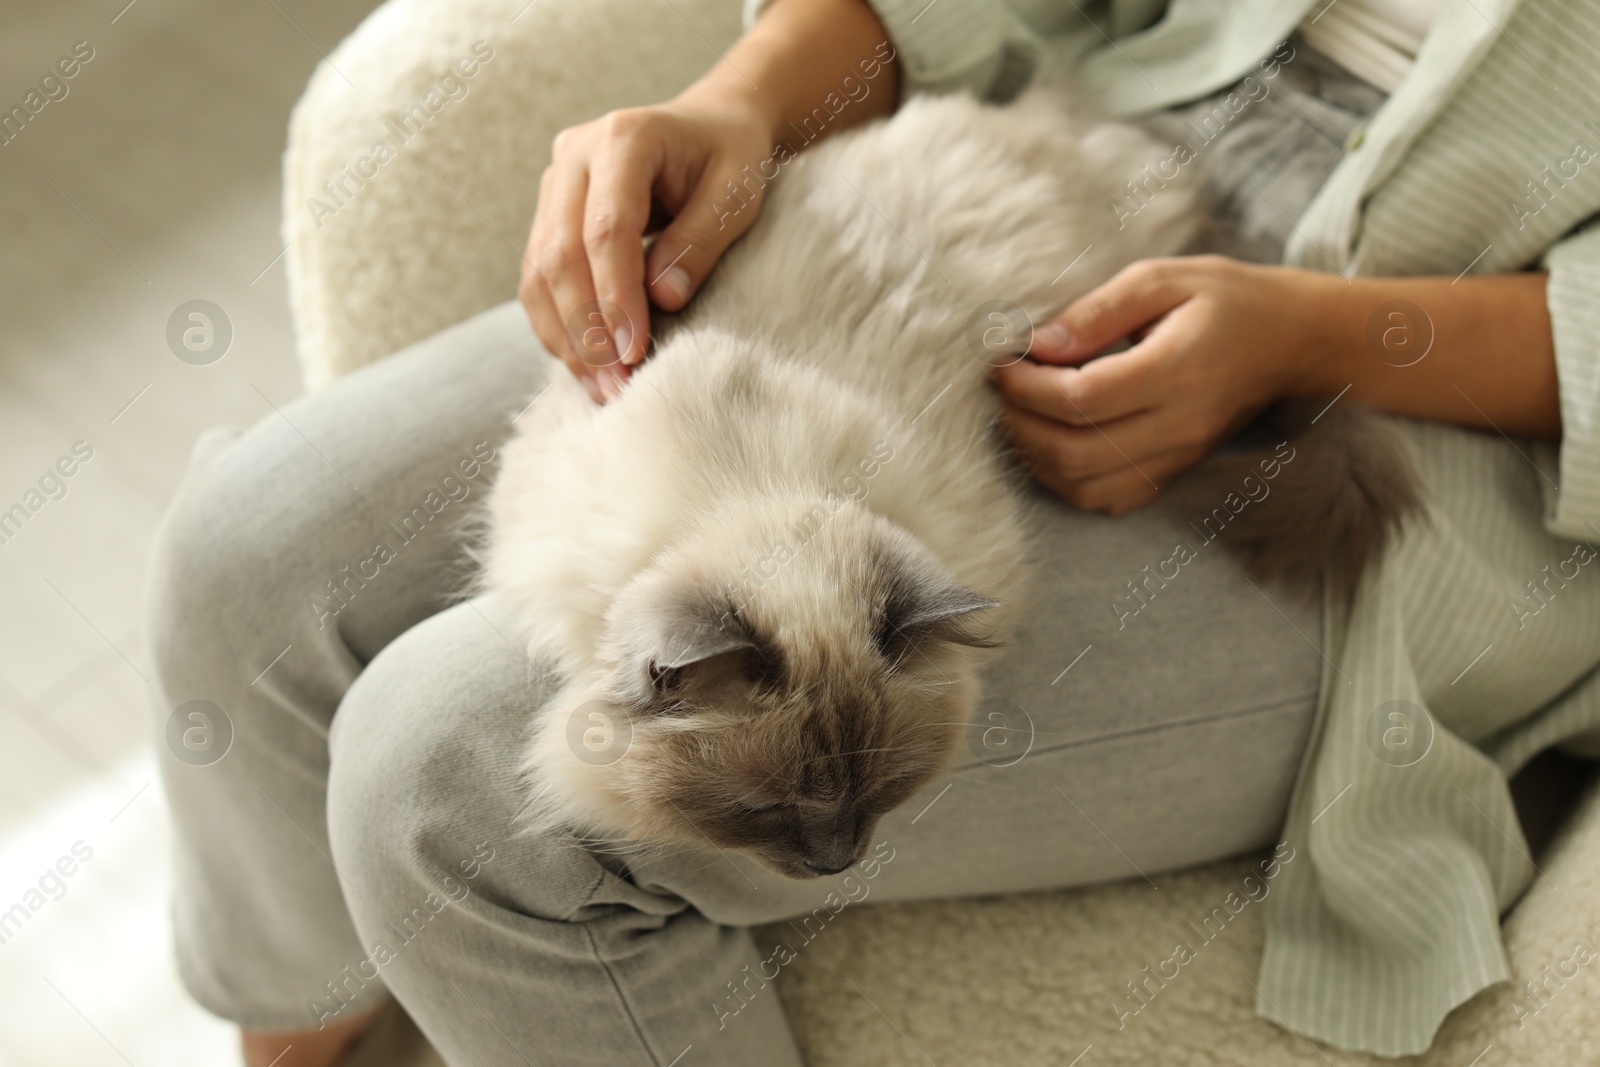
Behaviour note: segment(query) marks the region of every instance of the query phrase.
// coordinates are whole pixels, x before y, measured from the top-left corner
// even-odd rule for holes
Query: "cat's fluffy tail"
[[[1315,590],[1319,577],[1347,596],[1367,567],[1377,561],[1407,520],[1424,512],[1423,487],[1408,443],[1395,423],[1349,400],[1332,402],[1326,399],[1283,401],[1266,411],[1262,421],[1288,446],[1288,461],[1283,451],[1224,455],[1208,467],[1202,482],[1251,497],[1245,479],[1254,478],[1257,485],[1267,485],[1263,464],[1279,463],[1280,472],[1266,496],[1242,508],[1227,528],[1224,543],[1242,557],[1252,577],[1284,585],[1304,594]]]

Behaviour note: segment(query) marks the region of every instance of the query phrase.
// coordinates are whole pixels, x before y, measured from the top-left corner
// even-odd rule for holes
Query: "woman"
[[[1600,209],[1594,8],[1553,0],[1112,3],[1086,22],[1076,4],[1018,0],[775,0],[750,6],[748,33],[678,98],[565,131],[544,174],[521,287],[522,306],[505,305],[336,384],[235,438],[204,439],[164,531],[152,578],[151,634],[165,716],[182,729],[199,699],[230,742],[165,749],[163,772],[177,827],[181,972],[194,996],[243,1027],[246,1062],[282,1066],[341,1063],[390,992],[452,1063],[799,1063],[778,999],[747,970],[773,958],[751,924],[808,914],[842,883],[849,898],[878,901],[1074,885],[1149,875],[1277,844],[1259,1010],[1318,1039],[1395,1055],[1422,1049],[1453,1006],[1508,974],[1496,919],[1533,877],[1503,777],[1535,752],[1600,725],[1600,582],[1587,575],[1600,536],[1600,231],[1580,226]],[[756,216],[760,197],[731,212],[720,194],[745,164],[804,147],[806,125],[847,77],[870,88],[813,126],[826,136],[889,112],[906,92],[965,89],[1003,101],[1047,58],[1074,66],[1082,91],[1174,143],[1174,167],[1195,166],[1216,198],[1215,254],[1135,265],[1064,310],[1033,337],[1032,359],[996,371],[1007,426],[1043,485],[1036,609],[988,686],[984,722],[1032,724],[1032,749],[1020,760],[976,744],[966,766],[884,820],[870,871],[789,882],[733,856],[623,857],[517,833],[521,733],[552,682],[473,600],[448,606],[461,574],[462,519],[494,469],[494,447],[559,356],[605,402],[648,351],[648,306],[680,309]],[[1142,507],[1269,402],[1290,395],[1347,395],[1405,417],[1430,494],[1429,522],[1416,524],[1348,602],[1330,599],[1325,612],[1257,590],[1220,554],[1174,564],[1182,518]],[[1113,212],[1135,214],[1160,183],[1135,186]],[[574,338],[598,324],[600,358],[578,356]],[[672,218],[647,251],[653,200]]]

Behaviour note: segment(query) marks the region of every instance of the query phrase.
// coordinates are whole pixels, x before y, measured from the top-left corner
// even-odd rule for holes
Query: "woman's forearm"
[[[684,96],[705,95],[742,98],[761,113],[773,136],[775,150],[781,144],[794,154],[815,140],[893,111],[899,100],[899,67],[883,26],[866,0],[776,0],[710,71],[685,91]]]
[[[1535,437],[1556,438],[1562,433],[1558,386],[1550,319],[1545,295],[1546,277],[1542,272],[1459,277],[1359,278],[1347,281],[1335,276],[1314,274],[1306,310],[1318,325],[1295,393],[1333,395],[1348,387],[1350,396],[1399,414]]]

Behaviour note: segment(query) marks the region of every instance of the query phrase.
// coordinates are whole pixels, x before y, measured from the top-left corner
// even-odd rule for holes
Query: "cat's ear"
[[[733,622],[731,615],[723,617],[721,625],[714,625],[703,619],[680,619],[678,628],[667,633],[659,648],[649,656],[645,670],[652,692],[664,696],[684,692],[695,679],[703,684],[715,676],[726,675],[735,664],[729,661],[757,651],[756,642]]]
[[[627,635],[627,650],[623,658],[623,684],[637,708],[670,711],[687,706],[735,700],[751,686],[775,677],[776,658],[733,611],[713,597],[679,593],[653,598],[651,604],[637,603]]]
[[[904,629],[926,628],[960,619],[971,614],[998,606],[998,601],[956,583],[947,586],[930,590],[921,601],[908,606],[899,624]]]
[[[739,697],[736,688],[767,680],[777,669],[777,657],[697,569],[688,570],[661,565],[637,577],[619,593],[608,612],[605,653],[616,665],[612,690],[640,711],[667,711]]]
[[[897,659],[907,643],[926,638],[977,648],[991,648],[999,645],[979,629],[973,616],[997,606],[999,602],[963,585],[948,575],[930,567],[910,567],[897,575],[885,600],[877,637],[880,647],[893,659]]]

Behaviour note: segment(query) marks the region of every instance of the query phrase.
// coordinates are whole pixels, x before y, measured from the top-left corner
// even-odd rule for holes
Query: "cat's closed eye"
[[[791,806],[777,802],[757,802],[753,803],[742,803],[738,806],[747,814],[762,814],[776,811]]]

